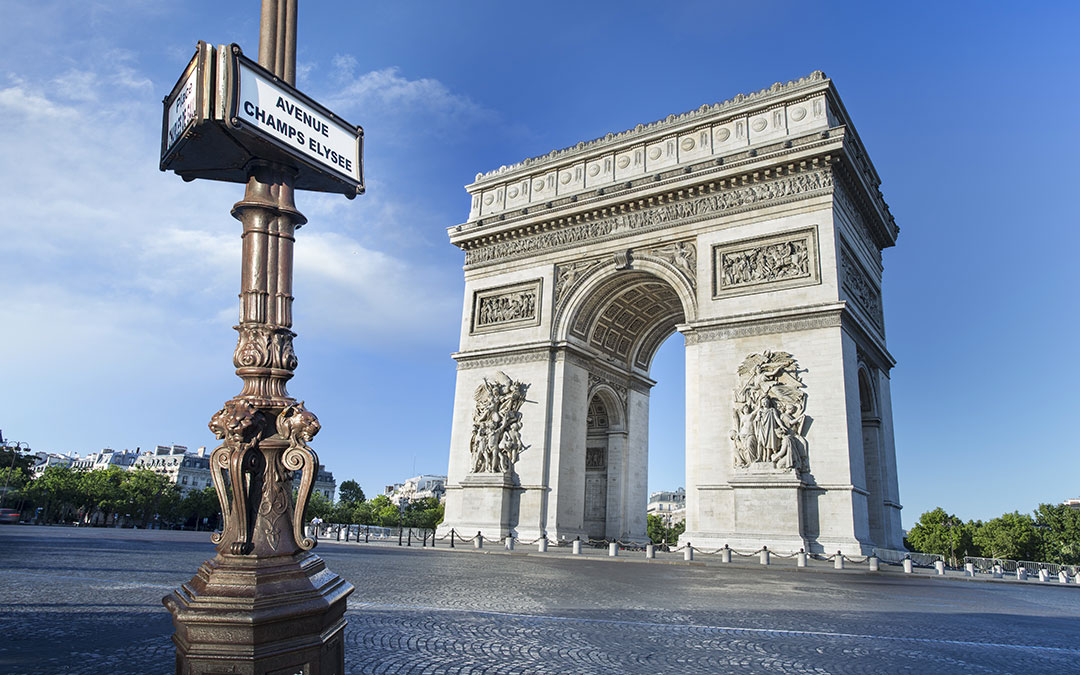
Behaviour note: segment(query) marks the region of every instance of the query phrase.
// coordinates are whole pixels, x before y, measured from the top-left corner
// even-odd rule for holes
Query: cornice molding
[[[834,158],[828,156],[795,165],[752,176],[719,180],[703,185],[631,201],[622,205],[560,219],[552,229],[532,227],[512,233],[503,233],[491,242],[486,237],[462,243],[466,251],[465,265],[468,269],[572,247],[680,225],[690,224],[723,215],[728,215],[831,193],[833,182],[830,164]]]
[[[730,317],[718,322],[703,322],[682,327],[686,344],[690,345],[726,339],[836,327],[841,327],[844,310],[844,303],[830,303],[823,305],[805,306],[782,312],[770,312]]]

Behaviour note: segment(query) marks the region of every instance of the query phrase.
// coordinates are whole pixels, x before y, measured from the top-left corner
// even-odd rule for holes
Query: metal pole
[[[0,505],[1,507],[6,500],[7,490],[10,477],[13,472],[15,462],[17,458],[20,444],[24,444],[23,442],[15,441],[13,447],[9,448],[12,450],[12,460],[9,469],[5,476],[5,481],[3,493],[0,496]],[[5,447],[10,447],[10,444],[5,444]],[[28,449],[30,445],[26,444]]]
[[[294,168],[259,158],[250,162],[244,198],[231,209],[242,225],[242,257],[239,334],[233,362],[243,387],[211,420],[209,426],[222,443],[210,456],[211,470],[224,518],[221,532],[210,536],[219,554],[202,565],[194,580],[163,599],[175,619],[176,673],[228,672],[263,673],[303,672],[309,675],[340,675],[344,673],[344,610],[353,586],[327,570],[323,561],[311,551],[317,542],[303,534],[303,516],[319,467],[317,454],[308,444],[321,428],[316,416],[288,393],[286,386],[298,364],[292,342],[292,284],[295,231],[307,221],[294,204]],[[259,63],[289,84],[295,81],[297,0],[263,0],[260,27]],[[292,494],[292,472],[301,474],[294,502]]]

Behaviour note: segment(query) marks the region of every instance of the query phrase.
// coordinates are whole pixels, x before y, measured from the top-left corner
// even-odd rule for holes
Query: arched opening
[[[605,399],[610,397],[600,392],[593,395],[588,407],[586,423],[586,440],[583,526],[589,538],[602,539],[607,536],[608,462],[609,451],[616,445],[610,441],[613,432],[612,417]]]
[[[661,431],[679,430],[665,437],[662,444],[665,467],[663,488],[672,490],[685,484],[685,360],[683,339],[668,340],[692,310],[692,293],[667,270],[643,269],[616,270],[613,265],[576,290],[563,324],[565,339],[583,353],[589,384],[586,399],[577,405],[587,405],[584,428],[583,479],[578,491],[583,533],[593,539],[645,540],[649,486],[651,392],[656,382],[652,377],[654,361],[663,344],[669,357],[662,370],[667,374],[673,366],[683,369],[679,376],[665,383]]]
[[[869,531],[871,540],[879,544],[888,541],[885,535],[881,442],[881,424],[878,409],[876,390],[870,371],[865,365],[861,365],[858,371],[858,382],[862,423],[864,470],[867,494],[867,510]]]
[[[685,486],[686,472],[686,367],[685,338],[680,334],[676,333],[663,342],[653,358],[649,375],[657,383],[650,393],[648,484],[648,494],[660,491],[671,491]]]

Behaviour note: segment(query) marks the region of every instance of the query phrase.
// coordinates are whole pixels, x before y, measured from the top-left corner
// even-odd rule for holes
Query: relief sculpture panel
[[[816,228],[811,228],[781,235],[740,241],[713,246],[713,298],[777,290],[794,287],[816,284],[820,282]]]
[[[472,324],[472,334],[539,325],[542,280],[538,279],[527,283],[482,290],[474,293]]]
[[[868,278],[859,264],[846,248],[841,247],[841,265],[843,273],[843,286],[849,297],[857,305],[862,308],[878,330],[883,330],[883,314],[879,292]]]

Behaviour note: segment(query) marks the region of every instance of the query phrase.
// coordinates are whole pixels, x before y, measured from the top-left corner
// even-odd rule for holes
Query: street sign
[[[331,112],[242,55],[234,45],[232,50],[233,62],[229,70],[232,89],[229,93],[227,119],[234,128],[255,134],[271,142],[284,151],[325,171],[332,172],[357,185],[362,184],[360,155],[362,130],[343,121]]]
[[[295,168],[295,189],[340,193],[350,198],[364,192],[362,150],[363,132],[243,55],[237,44],[212,47],[200,41],[195,55],[164,103],[160,169],[173,171],[188,181],[198,178],[244,183],[249,179],[248,162],[257,159],[272,161]]]
[[[212,90],[213,48],[203,41],[199,41],[194,55],[170,94],[164,99],[164,112],[161,155],[161,169],[165,169],[167,164],[182,148],[186,141],[190,139],[192,128],[211,117]]]

